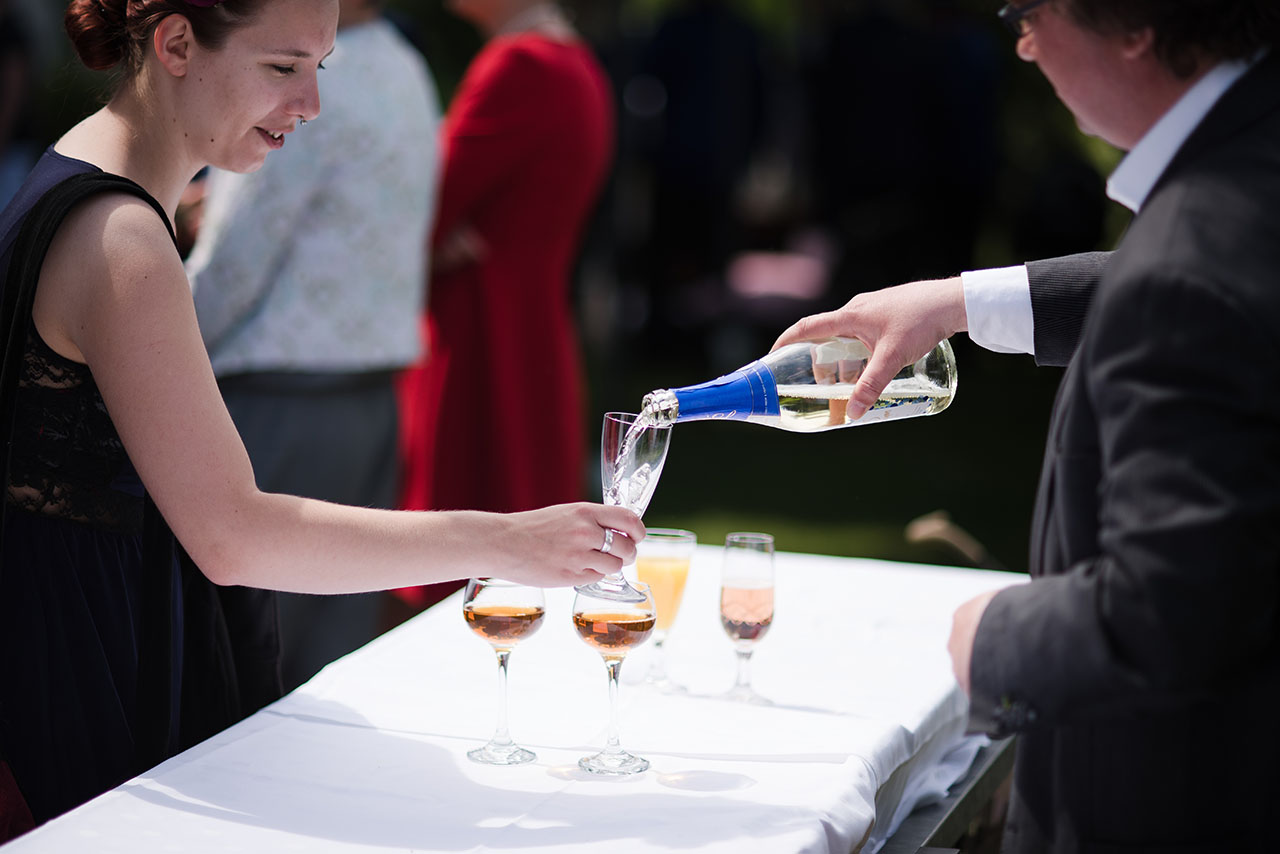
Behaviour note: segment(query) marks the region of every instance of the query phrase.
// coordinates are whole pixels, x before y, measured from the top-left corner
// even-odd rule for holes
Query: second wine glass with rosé
[[[655,610],[648,585],[637,582],[634,586],[641,601],[621,601],[611,598],[600,598],[578,591],[573,604],[573,623],[580,637],[600,654],[606,666],[608,675],[610,716],[606,747],[598,753],[579,760],[579,767],[588,772],[605,775],[627,775],[644,771],[650,766],[648,760],[624,751],[620,745],[618,715],[618,680],[621,664],[630,650],[646,641],[655,627]]]
[[[490,643],[496,654],[499,668],[499,698],[498,721],[493,735],[488,743],[467,753],[468,758],[479,763],[497,765],[515,765],[533,761],[537,757],[533,752],[514,743],[508,733],[507,716],[507,671],[510,654],[514,646],[536,632],[542,625],[545,615],[545,598],[542,590],[502,580],[473,578],[469,580],[464,594],[463,615],[468,626],[478,635]]]
[[[769,632],[774,614],[774,539],[769,533],[739,532],[727,534],[723,562],[720,606],[722,627],[732,642],[737,656],[737,674],[735,684],[727,694],[726,698],[750,703],[768,705],[771,701],[755,692],[751,684],[750,662],[755,645]]]

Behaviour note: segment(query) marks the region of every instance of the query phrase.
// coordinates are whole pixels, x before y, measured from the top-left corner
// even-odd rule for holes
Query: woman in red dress
[[[583,371],[569,288],[570,274],[585,226],[612,164],[615,113],[609,83],[597,60],[554,5],[530,0],[449,0],[453,11],[476,24],[490,38],[469,68],[448,111],[443,132],[444,160],[425,327],[428,344],[425,360],[404,373],[399,382],[403,476],[400,506],[405,509],[484,509],[508,513],[580,498],[584,476]],[[424,608],[448,591],[404,591],[406,602]]]

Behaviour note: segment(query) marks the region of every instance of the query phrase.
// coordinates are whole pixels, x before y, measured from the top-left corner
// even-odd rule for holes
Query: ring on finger
[[[603,543],[600,549],[602,553],[607,555],[612,553],[611,552],[614,536],[614,531],[608,527],[604,529]]]

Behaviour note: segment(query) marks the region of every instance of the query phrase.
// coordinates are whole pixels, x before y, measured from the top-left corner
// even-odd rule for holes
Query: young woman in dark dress
[[[118,87],[107,105],[74,127],[48,151],[0,219],[5,351],[0,383],[0,432],[8,446],[0,571],[0,840],[71,808],[219,728],[271,696],[253,696],[253,671],[271,671],[272,640],[242,614],[218,605],[229,586],[334,594],[405,586],[468,576],[497,576],[542,586],[583,583],[620,568],[644,530],[635,516],[620,508],[578,503],[518,514],[396,512],[355,508],[258,491],[248,458],[222,403],[199,332],[171,225],[182,189],[205,164],[244,172],[256,169],[298,124],[320,113],[315,76],[335,40],[338,0],[73,0],[66,13],[67,32],[89,68],[120,71]],[[607,528],[625,533],[606,546]]]

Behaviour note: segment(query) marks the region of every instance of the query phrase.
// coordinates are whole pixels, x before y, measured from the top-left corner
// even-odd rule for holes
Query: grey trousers
[[[291,373],[254,373],[222,378],[219,383],[225,402],[249,454],[259,489],[359,506],[394,508],[397,488],[397,409],[391,371],[357,374]],[[328,596],[282,593],[278,596],[284,689],[292,690],[330,662],[375,638],[383,593]]]

